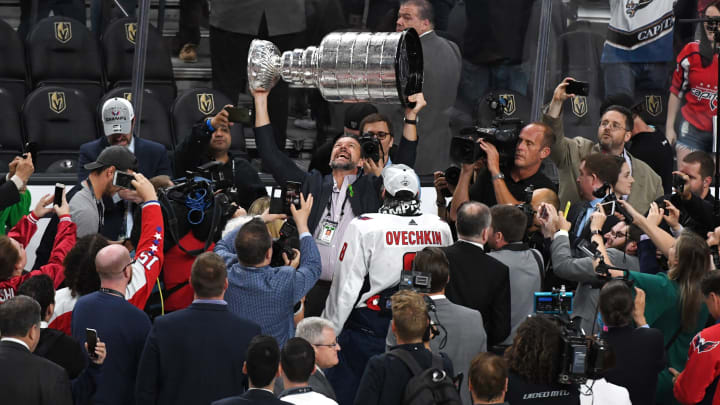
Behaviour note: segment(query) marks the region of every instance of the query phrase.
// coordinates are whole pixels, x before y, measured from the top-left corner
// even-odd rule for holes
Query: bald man
[[[134,261],[130,256],[128,251],[123,245],[113,244],[105,247],[98,252],[95,259],[96,268],[101,284],[100,290],[86,295],[79,298],[72,313],[72,335],[81,344],[86,341],[86,328],[95,329],[99,338],[106,342],[108,354],[103,371],[97,382],[97,389],[93,398],[93,403],[112,404],[135,404],[134,391],[138,362],[151,326],[148,316],[141,310],[151,290],[162,264],[162,216],[159,205],[155,199],[155,191],[149,181],[140,174],[135,174],[135,179],[131,182],[144,202],[143,207],[142,233]]]

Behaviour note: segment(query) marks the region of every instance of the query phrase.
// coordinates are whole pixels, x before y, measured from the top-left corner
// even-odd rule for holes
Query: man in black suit
[[[190,282],[194,290],[195,300],[188,308],[157,318],[145,344],[141,358],[136,381],[136,404],[204,404],[243,392],[245,352],[252,338],[260,333],[260,328],[257,324],[241,319],[229,311],[223,298],[228,285],[226,267],[222,258],[212,252],[205,252],[198,256],[191,269]]]
[[[459,240],[451,246],[442,248],[448,259],[450,266],[450,279],[446,288],[446,295],[449,300],[459,305],[474,309],[481,312],[485,329],[487,333],[487,348],[502,342],[511,332],[510,303],[510,287],[508,267],[485,253],[484,246],[492,232],[490,210],[485,204],[470,200],[458,208],[456,225]]]
[[[3,404],[29,404],[40,405],[44,404],[63,405],[73,404],[70,382],[64,369],[51,361],[32,354],[36,347],[40,338],[40,319],[41,309],[36,300],[26,296],[17,296],[0,305],[0,328],[3,334],[0,344],[0,389]]]
[[[243,365],[243,371],[247,374],[249,382],[249,390],[240,396],[231,397],[212,402],[212,405],[293,405],[289,403],[276,398],[272,391],[275,379],[280,376],[280,367],[279,369],[280,355],[279,348],[276,340],[272,336],[262,335],[258,335],[253,338],[247,351],[246,360]]]

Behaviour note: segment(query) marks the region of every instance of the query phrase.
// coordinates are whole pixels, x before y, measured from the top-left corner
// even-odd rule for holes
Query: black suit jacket
[[[246,351],[251,339],[260,333],[260,328],[257,324],[244,320],[229,312],[227,305],[207,303],[194,303],[187,308],[155,319],[155,323],[148,336],[139,364],[135,396],[137,404],[208,404],[215,400],[243,393],[245,375],[242,371]]]
[[[42,328],[41,335],[37,346],[35,349],[34,354],[45,358],[64,368],[71,380],[77,378],[85,368],[86,354],[81,344],[71,337],[59,330],[48,328]]]
[[[259,389],[251,389],[242,395],[223,399],[212,402],[212,405],[293,405],[275,397],[271,392]]]
[[[25,347],[15,342],[3,341],[0,345],[0,390],[0,396],[3,404],[64,405],[69,405],[73,403],[69,378],[64,369],[53,362],[33,354]]]
[[[14,182],[5,180],[5,176],[0,176],[0,211],[15,204],[20,201],[20,196],[19,191],[16,186]]]
[[[135,137],[134,140],[134,153],[138,162],[138,171],[148,178],[150,178],[160,175],[165,175],[172,176],[170,162],[167,151],[162,144],[152,141]],[[104,148],[110,146],[106,136],[81,145],[79,152],[78,163],[78,183],[88,177],[89,172],[84,167],[85,164],[95,161]]]
[[[510,293],[509,272],[508,267],[499,261],[487,255],[479,246],[463,241],[459,241],[451,246],[442,248],[448,259],[450,267],[450,277],[446,289],[446,295],[452,302],[481,312],[488,340],[488,347],[499,344],[509,335],[511,330]]]

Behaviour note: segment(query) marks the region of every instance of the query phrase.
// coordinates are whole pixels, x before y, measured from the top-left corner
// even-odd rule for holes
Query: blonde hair
[[[421,295],[415,292],[408,290],[403,290],[396,293],[392,296],[392,318],[395,325],[395,332],[398,338],[404,341],[411,341],[422,338],[427,328],[429,319],[425,302]]]
[[[263,196],[255,200],[251,205],[248,210],[248,215],[261,215],[265,210],[269,209],[270,205],[270,196]],[[276,220],[266,224],[268,230],[272,238],[276,239],[280,237],[280,230],[283,224],[283,220]]]

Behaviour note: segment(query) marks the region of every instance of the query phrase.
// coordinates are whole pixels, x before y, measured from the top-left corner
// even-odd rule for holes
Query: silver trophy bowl
[[[419,37],[413,28],[398,33],[338,32],[329,34],[323,38],[319,47],[310,47],[280,53],[277,47],[269,41],[253,40],[248,55],[248,83],[251,90],[272,88],[280,78],[294,87],[318,88],[325,99],[331,102],[362,102],[392,104],[408,104],[408,96],[422,91],[423,71],[422,49]]]

